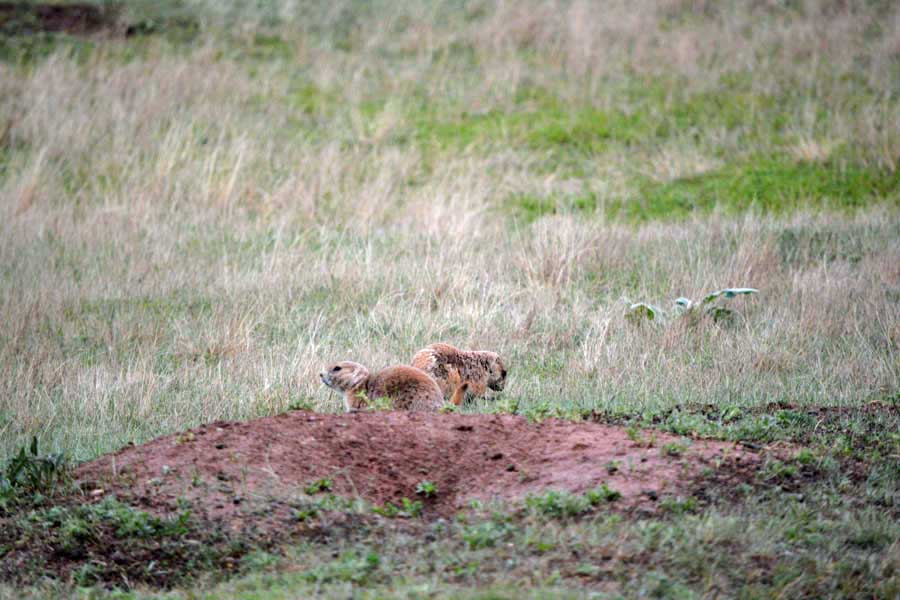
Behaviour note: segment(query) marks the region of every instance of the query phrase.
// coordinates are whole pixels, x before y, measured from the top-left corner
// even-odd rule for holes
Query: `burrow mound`
[[[659,432],[628,433],[623,428],[601,424],[552,420],[536,423],[511,415],[464,415],[398,412],[376,412],[339,415],[296,411],[248,422],[216,422],[137,446],[131,446],[79,467],[74,476],[95,498],[117,493],[138,499],[146,508],[167,511],[181,498],[203,507],[207,517],[222,520],[237,528],[276,526],[292,513],[290,499],[302,494],[309,483],[326,478],[332,481],[331,494],[362,499],[377,505],[418,498],[424,500],[426,513],[448,514],[476,500],[518,500],[531,493],[552,489],[581,493],[605,484],[622,495],[617,505],[626,509],[652,506],[657,498],[691,492],[712,467],[755,471],[762,461],[758,454],[731,443],[685,439]],[[415,494],[419,482],[430,481],[438,492],[429,499]]]

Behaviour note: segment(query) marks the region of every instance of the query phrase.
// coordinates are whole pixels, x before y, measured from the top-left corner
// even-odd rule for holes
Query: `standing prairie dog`
[[[478,397],[485,395],[488,388],[495,391],[503,391],[508,370],[498,353],[487,351],[465,351],[445,343],[435,343],[417,352],[413,358],[412,365],[433,377],[438,384],[445,398],[454,404],[459,405],[463,402],[467,394]]]
[[[433,378],[418,368],[400,365],[388,367],[373,374],[363,365],[348,360],[332,364],[318,375],[326,386],[344,394],[345,407],[347,411],[363,409],[367,407],[368,402],[387,397],[393,409],[419,411],[437,411],[443,406],[444,398],[440,388]]]

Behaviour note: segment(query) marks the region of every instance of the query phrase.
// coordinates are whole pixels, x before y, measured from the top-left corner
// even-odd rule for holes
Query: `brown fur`
[[[438,385],[431,376],[417,368],[401,365],[388,367],[372,375],[362,364],[349,361],[342,361],[328,366],[326,370],[320,373],[320,377],[325,385],[344,394],[345,406],[347,411],[367,408],[369,403],[381,398],[389,398],[392,408],[397,410],[436,411],[443,406],[443,395]]]
[[[457,405],[461,404],[467,395],[477,397],[484,396],[488,389],[501,392],[505,385],[507,370],[503,361],[497,353],[486,351],[470,351],[460,350],[446,343],[435,343],[417,352],[412,361],[413,366],[427,373],[437,381],[445,398]]]

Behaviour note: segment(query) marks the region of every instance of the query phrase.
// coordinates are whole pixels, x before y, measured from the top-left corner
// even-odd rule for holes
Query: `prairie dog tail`
[[[458,406],[462,405],[467,391],[469,386],[468,382],[464,382],[456,388],[451,397],[450,402],[455,405]]]

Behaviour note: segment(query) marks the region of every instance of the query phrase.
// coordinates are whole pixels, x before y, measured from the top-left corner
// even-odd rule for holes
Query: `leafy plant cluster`
[[[37,494],[48,494],[61,485],[68,481],[69,460],[65,453],[53,453],[42,455],[39,451],[37,436],[35,436],[28,447],[22,446],[19,450],[7,463],[0,472],[0,512],[4,512],[23,498]]]
[[[434,483],[427,480],[423,480],[417,485],[416,490],[416,494],[421,495],[427,498],[431,498],[437,496],[438,490]]]
[[[421,501],[413,501],[403,496],[400,501],[399,505],[388,502],[381,506],[377,506],[372,509],[374,513],[387,518],[417,518],[422,516],[423,504]]]
[[[335,559],[304,572],[301,577],[310,583],[323,584],[334,582],[347,582],[359,585],[365,585],[381,578],[381,556],[374,550],[363,553],[355,550],[343,553]]]
[[[515,529],[509,518],[501,518],[497,514],[492,519],[466,525],[461,530],[460,537],[470,550],[492,547],[504,539],[514,534]]]
[[[77,586],[146,584],[155,587],[167,587],[192,577],[202,571],[234,569],[248,553],[261,550],[259,538],[242,534],[235,535],[220,528],[202,525],[187,502],[179,501],[177,510],[173,516],[161,516],[138,508],[115,496],[111,495],[95,503],[76,504],[78,498],[69,498],[66,502],[19,512],[0,519],[0,579],[24,583],[42,580],[73,581]]]
[[[680,297],[674,300],[675,306],[672,313],[676,316],[693,315],[705,315],[717,322],[731,318],[737,313],[727,305],[727,300],[743,295],[749,295],[759,293],[756,288],[727,288],[707,294],[698,302],[685,297]],[[669,314],[661,308],[645,302],[631,303],[626,313],[629,319],[634,322],[653,321],[666,318]]]
[[[329,478],[323,478],[312,482],[305,486],[304,490],[307,495],[313,495],[325,491],[330,491],[333,486],[333,481]]]
[[[365,410],[372,411],[382,411],[391,410],[393,406],[393,400],[388,396],[383,396],[375,398],[369,398],[365,391],[360,391],[355,394],[356,396],[365,407]]]
[[[102,539],[103,529],[110,529],[116,538],[126,538],[149,539],[169,537],[181,537],[191,531],[191,511],[185,507],[173,519],[166,519],[135,508],[118,500],[113,495],[97,503],[73,507],[57,506],[44,510],[30,512],[26,519],[32,529],[39,528],[56,532],[63,550],[70,553],[80,553],[86,544]]]
[[[523,406],[519,399],[514,397],[506,397],[492,402],[484,411],[489,414],[507,414],[520,415],[535,423],[539,423],[547,419],[578,420],[586,420],[591,416],[591,411],[577,406],[563,406],[550,400],[544,400]]]
[[[529,494],[525,499],[525,507],[539,516],[554,518],[567,518],[581,515],[604,503],[613,502],[621,498],[621,493],[608,487],[604,482],[600,487],[590,490],[582,495],[578,495],[563,491],[549,490],[541,494]]]
[[[361,509],[353,499],[342,497],[332,493],[323,495],[319,495],[314,499],[305,499],[291,503],[294,516],[299,522],[308,521],[318,517],[324,512],[355,512]],[[321,480],[306,487],[306,493],[310,495],[316,494],[319,492],[310,492],[311,489],[315,489],[315,485],[323,481],[327,482],[331,480]],[[323,491],[330,488],[323,488],[318,491]]]

